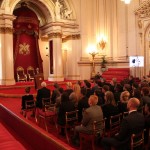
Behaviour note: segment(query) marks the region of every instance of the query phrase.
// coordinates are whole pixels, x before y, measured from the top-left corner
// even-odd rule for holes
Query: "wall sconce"
[[[122,1],[126,4],[130,4],[131,0],[120,0]]]
[[[46,49],[46,56],[49,57],[49,51],[47,46]]]
[[[106,45],[106,41],[102,38],[100,42],[99,43],[100,48],[103,50],[104,49]]]

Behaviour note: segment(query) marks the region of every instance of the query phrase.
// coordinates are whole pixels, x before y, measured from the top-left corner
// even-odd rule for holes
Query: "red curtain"
[[[20,66],[24,68],[25,74],[26,72],[28,67],[31,66],[35,69],[38,68],[39,68],[40,73],[43,73],[42,59],[40,53],[38,41],[39,35],[39,22],[37,17],[35,13],[30,10],[27,6],[22,6],[22,7],[15,10],[14,15],[18,16],[17,17],[14,21],[14,34],[13,41],[14,59],[14,65],[15,77],[16,75],[16,71],[18,66]]]

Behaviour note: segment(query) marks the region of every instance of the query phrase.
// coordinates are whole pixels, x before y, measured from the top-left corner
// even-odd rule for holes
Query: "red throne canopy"
[[[24,68],[25,73],[27,73],[27,68],[31,65],[34,69],[39,68],[41,74],[42,72],[43,74],[43,69],[41,56],[40,54],[38,42],[39,34],[39,21],[35,13],[27,7],[26,3],[22,3],[20,8],[17,8],[13,13],[16,17],[13,24],[14,28],[13,44],[14,58],[14,66],[15,76],[16,74],[17,67],[21,66],[22,67]]]

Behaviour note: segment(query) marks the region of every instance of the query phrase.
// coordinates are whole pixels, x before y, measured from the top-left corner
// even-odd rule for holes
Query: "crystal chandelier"
[[[122,1],[126,4],[128,4],[132,1],[130,0],[120,0]]]

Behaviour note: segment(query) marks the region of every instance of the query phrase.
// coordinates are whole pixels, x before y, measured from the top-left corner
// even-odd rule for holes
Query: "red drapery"
[[[14,36],[13,40],[14,48],[13,46],[14,54],[14,66],[15,76],[16,74],[16,70],[18,66],[20,66],[24,68],[25,74],[26,72],[28,67],[31,66],[35,69],[39,67],[40,73],[43,73],[42,59],[40,54],[38,41],[39,29],[39,22],[37,17],[35,13],[30,10],[26,5],[22,5],[21,7],[14,11],[14,15],[18,16],[17,17],[14,21]]]

